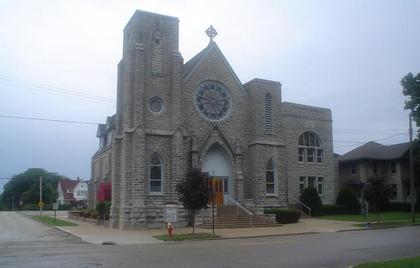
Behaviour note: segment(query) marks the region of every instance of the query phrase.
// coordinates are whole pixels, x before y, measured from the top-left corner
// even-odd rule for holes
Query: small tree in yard
[[[352,189],[348,188],[343,188],[339,193],[336,200],[336,205],[344,207],[347,213],[359,214],[361,208],[360,203],[356,195]]]
[[[380,210],[387,204],[394,194],[392,188],[388,185],[385,184],[383,178],[374,177],[376,178],[369,178],[363,190],[363,198],[367,201],[370,206],[374,208],[377,214],[377,222],[381,221],[379,217],[380,215]]]
[[[313,187],[307,187],[303,192],[299,200],[303,203],[311,208],[311,216],[320,216],[322,211],[322,202],[318,194],[316,189]]]
[[[177,185],[177,190],[179,194],[179,200],[192,216],[193,222],[193,233],[195,233],[195,216],[196,212],[203,208],[207,208],[208,201],[209,197],[209,192],[208,183],[209,177],[208,173],[203,173],[200,169],[194,168],[187,173],[186,178],[183,182]]]

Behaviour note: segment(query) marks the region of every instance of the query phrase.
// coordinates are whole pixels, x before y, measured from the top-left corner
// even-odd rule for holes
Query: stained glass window
[[[231,107],[232,100],[229,92],[226,87],[222,84],[218,82],[214,81],[206,81],[201,83],[197,90],[195,97],[195,104],[197,109],[203,116],[212,121],[218,121],[222,120],[229,114]]]

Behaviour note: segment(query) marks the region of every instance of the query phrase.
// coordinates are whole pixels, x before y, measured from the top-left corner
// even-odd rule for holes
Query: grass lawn
[[[411,268],[420,267],[420,257],[414,257],[416,258],[411,258],[395,260],[383,262],[378,262],[361,264],[354,267],[355,268]]]
[[[167,241],[174,241],[193,240],[204,240],[220,238],[221,237],[217,235],[213,236],[209,233],[199,233],[191,234],[193,233],[190,233],[186,234],[173,234],[173,235],[172,239],[167,236],[169,235],[163,234],[165,235],[161,235],[153,236],[156,238],[160,240]]]
[[[380,221],[382,222],[405,221],[411,221],[411,213],[409,212],[391,211],[387,212],[381,212],[380,215]],[[347,214],[343,215],[326,215],[318,217],[317,218],[321,219],[325,219],[341,221],[348,221],[365,222],[365,219],[364,215],[350,215]],[[377,218],[377,214],[375,213],[369,213],[369,220],[372,222],[376,222]],[[420,213],[416,212],[416,221],[420,221]]]
[[[45,223],[56,226],[77,226],[77,224],[72,222],[67,221],[58,219],[57,218],[54,224],[54,218],[49,216],[43,216],[39,215],[37,216],[33,216],[32,219]]]

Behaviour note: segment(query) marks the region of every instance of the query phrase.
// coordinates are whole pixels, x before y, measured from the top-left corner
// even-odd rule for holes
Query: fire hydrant
[[[168,233],[168,237],[171,238],[172,238],[173,233],[173,229],[174,229],[173,225],[169,222],[167,226]]]

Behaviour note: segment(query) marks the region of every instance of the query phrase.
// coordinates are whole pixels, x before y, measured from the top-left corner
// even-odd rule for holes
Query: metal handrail
[[[239,209],[240,209],[249,215],[249,224],[252,225],[252,216],[255,214],[252,212],[244,206],[235,200],[231,197],[227,195],[225,195],[224,198],[225,198],[230,202],[234,204],[237,208],[237,217],[239,214]]]
[[[290,197],[291,199],[296,201],[296,202],[302,206],[303,206],[308,209],[308,216],[311,217],[311,208],[299,200],[295,198],[291,197]]]

